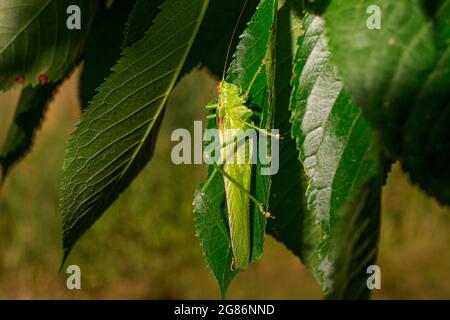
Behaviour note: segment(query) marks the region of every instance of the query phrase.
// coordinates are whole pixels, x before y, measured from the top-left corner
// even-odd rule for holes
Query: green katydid
[[[204,192],[217,173],[223,174],[231,244],[233,255],[233,268],[240,270],[246,269],[251,261],[250,201],[254,202],[259,211],[267,218],[272,217],[270,212],[266,211],[264,204],[259,201],[251,194],[252,172],[252,165],[250,161],[253,151],[248,141],[238,142],[241,138],[237,133],[246,131],[250,129],[255,129],[269,136],[280,137],[277,135],[273,135],[258,127],[252,122],[253,112],[247,105],[248,95],[255,81],[268,61],[264,58],[245,91],[237,85],[225,81],[225,69],[221,80],[217,86],[217,93],[218,97],[216,103],[207,105],[207,109],[215,109],[215,113],[207,117],[216,119],[217,127],[219,131],[220,152],[223,165],[214,164],[214,170],[200,191]],[[239,18],[232,36],[233,39],[239,22]],[[233,151],[231,158],[228,151],[231,146]],[[229,56],[231,45],[231,39],[226,60]],[[247,2],[246,1],[242,10],[241,16]]]

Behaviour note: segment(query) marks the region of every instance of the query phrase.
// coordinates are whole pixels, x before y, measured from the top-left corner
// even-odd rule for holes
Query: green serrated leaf
[[[79,237],[90,227],[126,188],[151,158],[158,127],[164,107],[191,47],[208,4],[208,0],[167,0],[161,7],[161,12],[156,19],[154,24],[140,41],[130,48],[124,49],[123,56],[115,66],[111,75],[99,89],[90,106],[82,116],[76,130],[69,141],[64,167],[62,186],[61,213],[63,226],[63,241],[65,258]]]
[[[199,238],[207,264],[213,272],[219,284],[222,296],[224,297],[231,281],[238,272],[231,269],[233,258],[228,223],[223,177],[217,174],[204,192],[200,192],[200,187],[196,192],[194,199],[194,214],[196,233]],[[240,86],[245,90],[265,58],[273,59],[274,41],[274,25],[277,1],[273,0],[262,0],[244,32],[238,45],[225,80]],[[268,97],[273,97],[272,88],[268,89],[267,84],[270,80],[273,64],[269,62],[266,67],[257,78],[249,94],[253,106],[258,106],[264,113],[262,126],[271,122],[271,108],[275,107]],[[265,219],[256,207],[251,212],[252,236],[251,246],[252,248],[251,261],[255,261],[262,256],[264,239]],[[258,200],[267,204],[270,185],[268,178],[260,176],[257,166],[254,178],[253,191]],[[210,121],[209,127],[215,127],[215,123]]]
[[[203,253],[208,266],[214,274],[219,284],[221,295],[223,299],[232,280],[238,272],[232,268],[233,257],[228,222],[228,215],[226,205],[224,185],[222,176],[216,175],[210,184],[209,188],[203,193],[198,188],[195,192],[193,205],[194,207],[194,219],[196,231],[196,236],[199,238]]]
[[[7,135],[0,152],[0,188],[3,183],[11,167],[27,154],[31,148],[33,143],[35,133],[39,128],[44,117],[45,111],[56,90],[60,83],[54,84],[46,84],[40,87],[34,88],[29,87],[24,89],[21,94],[14,116],[13,121],[8,131]]]
[[[340,0],[334,0],[326,12],[327,27],[332,54],[354,103],[361,107],[370,123],[380,131],[385,149],[391,158],[402,161],[403,168],[410,173],[411,179],[444,204],[450,204],[450,169],[447,164],[450,160],[449,130],[450,120],[449,106],[450,96],[450,75],[449,43],[450,31],[449,13],[450,1],[441,0],[422,6],[423,1],[415,0],[398,0],[380,1],[364,0],[356,2]],[[367,13],[368,5],[377,5],[381,15],[381,29],[368,29],[367,24],[369,17],[374,16],[374,11]]]
[[[106,8],[98,14],[93,25],[93,30],[90,35],[86,44],[86,48],[83,53],[84,59],[83,71],[80,78],[80,94],[83,109],[88,107],[89,103],[96,94],[96,90],[109,75],[114,64],[119,60],[123,41],[125,26],[128,16],[132,8],[132,2],[129,0],[115,0],[110,8]],[[145,31],[142,31],[142,37]]]
[[[26,87],[30,85],[35,86],[43,82],[41,75],[45,75],[47,82],[55,82],[65,77],[78,62],[83,49],[84,42],[89,30],[97,8],[101,2],[100,0],[2,0],[0,6],[0,90],[7,90],[22,85]],[[65,12],[70,5],[78,5],[82,11],[81,30],[69,30],[66,25],[66,19],[70,16]]]
[[[354,201],[353,195],[360,192],[358,188],[374,177],[379,175],[380,168],[375,134],[363,118],[359,109],[351,104],[350,99],[343,93],[343,84],[338,75],[335,67],[330,61],[327,40],[323,31],[324,21],[320,16],[308,15],[304,18],[304,36],[299,38],[299,44],[295,62],[292,94],[290,103],[292,130],[304,169],[303,186],[305,190],[304,209],[305,210],[301,232],[301,256],[304,262],[317,278],[326,294],[337,290],[334,275],[336,266],[334,260],[337,255],[330,246],[331,237],[335,224],[346,216],[340,216],[341,209],[347,206],[348,201]]]

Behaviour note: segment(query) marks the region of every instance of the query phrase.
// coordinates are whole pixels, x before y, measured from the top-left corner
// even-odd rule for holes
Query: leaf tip
[[[63,251],[63,257],[62,257],[60,265],[58,269],[58,273],[62,273],[60,272],[62,271],[64,266],[67,261],[67,259],[70,253],[72,248],[64,245]]]

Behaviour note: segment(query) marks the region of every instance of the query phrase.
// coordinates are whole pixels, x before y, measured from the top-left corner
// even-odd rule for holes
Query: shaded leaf
[[[98,0],[2,0],[0,6],[0,89],[5,90],[17,87],[21,84],[25,86],[31,85],[35,86],[41,83],[40,77],[44,74],[48,82],[55,82],[66,76],[78,62],[83,49],[84,42],[89,30],[97,8],[102,1]],[[65,12],[70,5],[78,5],[82,11],[81,30],[69,30],[66,25],[66,19],[70,16]]]
[[[231,269],[233,259],[228,224],[228,216],[225,197],[223,177],[217,174],[203,193],[200,191],[202,186],[196,191],[194,198],[194,214],[196,233],[200,241],[207,264],[214,274],[219,284],[222,296],[224,297],[231,281],[238,272]],[[264,59],[268,57],[272,58],[274,43],[273,30],[276,10],[276,0],[262,0],[241,38],[227,74],[226,81],[240,86],[245,90],[249,85],[254,75]],[[271,79],[269,75],[272,71],[273,64],[268,63],[263,71],[258,76],[249,94],[252,106],[261,108],[266,116],[262,116],[263,126],[271,122],[271,109],[273,104],[268,97],[272,97],[273,93],[267,88],[267,79]],[[251,220],[252,239],[251,244],[252,248],[251,261],[255,261],[262,256],[264,239],[265,219],[252,203]],[[253,191],[258,200],[267,204],[270,184],[267,177],[261,177],[257,167],[254,176]],[[215,122],[209,121],[209,127],[215,127]]]
[[[398,1],[375,1],[363,0],[358,3],[340,0],[335,0],[329,7],[326,14],[328,34],[330,39],[330,47],[336,63],[355,104],[362,107],[367,117],[375,127],[385,129],[384,136],[401,137],[401,129],[402,119],[409,108],[415,93],[420,87],[424,76],[431,70],[435,56],[432,33],[432,28],[417,1],[402,0]],[[378,5],[381,10],[382,25],[380,30],[371,30],[366,25],[369,16],[366,12],[368,5]],[[399,148],[390,143],[389,149],[391,152]],[[399,139],[395,137],[394,141],[398,143]]]
[[[426,13],[420,0],[373,1],[365,0],[357,2],[334,0],[325,13],[332,54],[354,103],[361,107],[370,123],[380,131],[385,149],[391,158],[402,161],[403,168],[410,173],[411,179],[429,193],[435,196],[441,203],[450,204],[450,169],[447,164],[450,160],[449,130],[450,120],[449,104],[450,98],[450,70],[449,47],[450,28],[449,15],[450,0],[440,0],[426,5]],[[381,8],[382,28],[373,30],[367,28],[366,23],[369,16],[366,12],[368,5],[377,5]]]
[[[304,171],[302,181],[305,192],[304,207],[305,212],[301,233],[302,237],[300,257],[317,278],[325,293],[334,292],[336,283],[333,278],[335,263],[334,259],[337,255],[330,246],[331,237],[335,224],[342,218],[340,214],[349,201],[355,201],[353,195],[361,194],[358,188],[379,174],[379,164],[377,146],[374,132],[363,118],[359,109],[351,104],[350,100],[343,91],[343,85],[334,66],[330,61],[327,40],[323,31],[324,22],[322,18],[308,14],[304,19],[304,36],[299,38],[299,44],[295,62],[292,94],[290,103],[292,128],[292,134],[296,141]]]
[[[54,84],[46,84],[40,87],[35,88],[27,87],[22,92],[14,116],[12,123],[8,131],[7,135],[0,152],[0,188],[11,167],[28,153],[32,146],[35,133],[40,126],[43,119],[46,108],[54,95],[59,83]]]
[[[426,77],[420,90],[417,94],[403,129],[403,149],[401,154],[402,166],[410,175],[413,182],[419,184],[421,188],[438,199],[443,204],[450,205],[450,153],[450,73],[450,49],[449,45],[450,33],[450,1],[436,1],[442,3],[434,16],[434,36],[437,53],[437,58],[432,70]]]
[[[99,89],[90,106],[82,116],[76,130],[70,139],[67,149],[62,184],[61,212],[63,227],[63,241],[65,259],[76,241],[101,215],[128,186],[151,158],[158,127],[164,107],[187,56],[197,32],[208,4],[208,0],[167,0],[161,7],[161,11],[154,24],[140,41],[130,48],[125,49],[122,57],[113,69],[112,73]]]

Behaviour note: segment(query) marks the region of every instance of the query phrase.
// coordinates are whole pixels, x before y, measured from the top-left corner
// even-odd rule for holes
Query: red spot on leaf
[[[25,82],[25,78],[24,76],[20,76],[16,78],[15,81],[19,84],[23,84]]]
[[[48,78],[45,74],[41,74],[38,79],[40,84],[43,85],[45,85],[47,83],[48,79]]]

